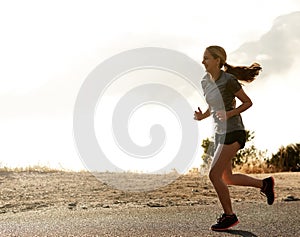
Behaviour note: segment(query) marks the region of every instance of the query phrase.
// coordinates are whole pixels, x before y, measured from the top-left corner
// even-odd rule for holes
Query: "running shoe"
[[[227,230],[232,227],[238,224],[239,222],[237,216],[235,214],[231,215],[223,214],[217,219],[217,223],[211,226],[211,229],[214,231],[223,231]]]
[[[274,183],[275,185],[274,178],[272,177],[268,177],[263,180],[263,187],[261,189],[261,193],[267,197],[267,203],[270,205],[272,205],[274,201],[275,197],[274,188]]]

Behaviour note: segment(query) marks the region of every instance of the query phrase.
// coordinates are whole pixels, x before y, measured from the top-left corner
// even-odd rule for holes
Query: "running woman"
[[[259,179],[243,174],[233,174],[231,161],[238,151],[244,147],[246,140],[246,134],[241,114],[243,112],[252,106],[252,101],[244,91],[239,81],[244,81],[249,82],[253,81],[261,69],[260,65],[255,63],[248,67],[234,67],[226,63],[227,56],[225,50],[219,46],[210,46],[205,49],[202,63],[206,70],[206,74],[201,82],[205,98],[209,108],[203,113],[200,108],[194,114],[194,119],[200,121],[212,115],[215,126],[215,151],[209,173],[209,177],[216,191],[224,212],[214,225],[210,228],[215,231],[221,231],[226,230],[239,223],[237,216],[233,211],[229,191],[227,185],[249,186],[253,187],[260,188],[262,193],[267,197],[267,204],[272,205],[274,201],[274,180],[272,176],[264,179]],[[236,108],[236,98],[242,103]]]

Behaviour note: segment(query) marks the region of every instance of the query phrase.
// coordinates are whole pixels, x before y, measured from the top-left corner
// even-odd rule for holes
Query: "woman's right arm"
[[[210,108],[207,109],[205,113],[202,113],[201,109],[198,107],[198,111],[195,111],[194,116],[194,120],[198,120],[199,121],[204,119],[210,116],[211,112],[210,114]]]

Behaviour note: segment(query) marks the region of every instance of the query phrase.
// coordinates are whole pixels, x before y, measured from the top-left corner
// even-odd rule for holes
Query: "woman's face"
[[[212,73],[212,72],[217,70],[221,68],[219,68],[220,60],[221,59],[217,58],[215,59],[210,53],[208,50],[205,50],[203,57],[203,59],[202,63],[206,69],[207,72]]]

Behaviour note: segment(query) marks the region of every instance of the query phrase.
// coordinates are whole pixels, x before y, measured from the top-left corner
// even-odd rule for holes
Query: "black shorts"
[[[240,149],[244,148],[246,141],[246,134],[245,130],[239,130],[231,132],[224,134],[215,134],[215,150],[219,144],[224,144],[228,145],[234,143],[234,142],[238,142],[240,145]]]

